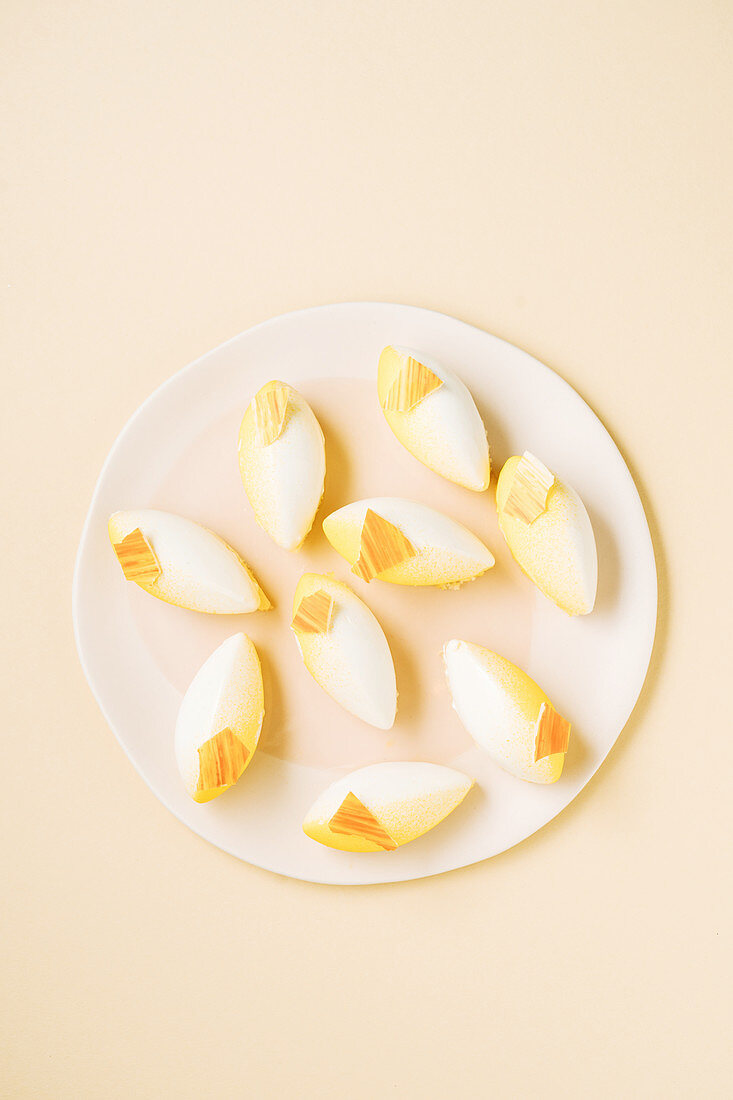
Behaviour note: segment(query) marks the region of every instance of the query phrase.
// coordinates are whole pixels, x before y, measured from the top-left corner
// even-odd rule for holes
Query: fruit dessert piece
[[[294,597],[292,628],[306,668],[320,686],[338,703],[353,715],[380,729],[391,729],[395,719],[397,696],[394,666],[388,643],[380,625],[371,611],[346,585],[325,575],[308,573],[299,580]]]
[[[215,614],[243,613],[269,609],[271,605],[250,570],[236,551],[217,535],[193,521],[162,511],[148,509],[115,512],[108,521],[109,536],[125,576],[150,594],[166,602],[197,611]]]
[[[481,491],[488,489],[490,477],[490,456],[485,427],[471,395],[462,381],[448,368],[419,352],[407,348],[388,346],[381,353],[378,366],[378,397],[386,419],[396,437],[411,454],[429,468],[451,481],[472,490]]]
[[[463,800],[473,785],[473,779],[454,769],[430,763],[414,762],[387,762],[367,766],[337,780],[322,793],[310,809],[303,824],[304,832],[311,838],[326,846],[352,852],[390,851],[426,833],[451,813]]]
[[[494,565],[494,557],[485,545],[466,528],[443,514],[416,502],[399,498],[382,497],[354,502],[332,513],[323,521],[323,529],[330,543],[352,566],[352,572],[367,582],[374,578],[397,584],[420,586],[455,586],[477,577]]]
[[[280,381],[272,381],[263,386],[254,397],[244,414],[239,433],[239,462],[242,481],[258,523],[279,546],[287,550],[296,550],[301,546],[310,530],[324,490],[325,466],[325,446],[323,432],[309,405],[294,388]]]
[[[181,703],[175,731],[175,751],[179,769],[188,794],[197,802],[207,802],[219,796],[236,782],[249,764],[257,746],[264,715],[264,698],[260,664],[255,647],[243,633],[238,633],[228,639],[213,652],[193,679]]]
[[[451,640],[444,647],[445,668],[454,708],[467,731],[479,746],[487,751],[502,768],[519,778],[537,783],[552,783],[561,777],[571,726],[553,707],[546,695],[526,673],[501,656],[483,647],[460,640]]]
[[[528,451],[522,457],[512,456],[504,465],[499,476],[496,493],[499,524],[511,553],[522,569],[543,593],[570,615],[585,615],[593,610],[597,587],[597,551],[591,522],[582,501],[574,489],[562,482]]]

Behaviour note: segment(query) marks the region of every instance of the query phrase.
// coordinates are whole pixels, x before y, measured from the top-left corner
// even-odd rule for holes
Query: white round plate
[[[86,675],[106,719],[138,772],[161,802],[196,833],[243,860],[291,877],[326,883],[363,884],[419,878],[473,863],[505,850],[535,832],[570,802],[600,766],[630,715],[645,679],[655,633],[657,589],[653,547],[638,491],[615,444],[591,409],[559,376],[520,349],[450,317],[418,308],[377,302],[325,306],[284,315],[248,330],[181,371],[157,390],[132,417],[113,446],[99,478],[82,534],[74,581],[73,608],[77,645]],[[454,369],[469,386],[488,426],[494,476],[507,456],[529,449],[581,494],[591,517],[600,553],[597,607],[589,617],[570,618],[541,596],[512,560],[497,529],[493,492],[474,494],[433,475],[395,441],[377,405],[375,377],[379,351],[389,343],[417,348]],[[452,514],[486,540],[498,560],[493,570],[456,592],[359,582],[322,536],[320,520],[350,499],[381,495],[411,496]],[[453,636],[489,646],[525,668],[574,726],[562,779],[550,787],[526,783],[502,771],[470,741],[452,710],[442,671],[441,646]],[[106,532],[110,512],[149,506],[187,515],[222,534],[251,565],[276,609],[247,616],[208,616],[163,604],[124,580]],[[239,479],[236,444],[240,416],[255,391],[273,377],[291,382],[310,401],[327,437],[327,490],[312,533],[297,555],[279,550],[256,525]],[[301,572],[316,569],[349,581],[380,618],[394,652],[400,698],[397,724],[389,733],[374,730],[346,714],[318,688],[303,668],[288,626],[293,590]],[[477,784],[460,807],[434,831],[392,853],[353,854],[326,849],[304,836],[300,823],[324,786],[353,768],[381,759],[424,759],[449,764],[474,776]],[[239,629],[253,638],[263,661],[267,714],[258,751],[238,785],[210,804],[196,805],[184,791],[174,760],[173,734],[179,702],[191,677],[217,644]]]

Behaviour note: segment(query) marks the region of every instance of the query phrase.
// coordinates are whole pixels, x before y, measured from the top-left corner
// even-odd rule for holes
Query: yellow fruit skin
[[[569,615],[582,615],[590,613],[594,607],[597,577],[595,545],[589,519],[577,493],[557,478],[548,495],[545,510],[529,525],[520,519],[506,514],[505,507],[520,456],[513,456],[506,461],[498,478],[496,496],[499,526],[513,557],[523,571],[543,594]]]
[[[332,574],[304,573],[299,580],[294,593],[292,609],[292,616],[294,617],[302,600],[318,591],[324,591],[336,599],[339,593],[346,592],[350,597],[355,595],[348,586],[334,579]],[[305,635],[306,642],[309,635]]]
[[[373,768],[376,772],[382,765],[375,765],[352,774],[328,788],[310,810],[303,824],[305,834],[325,846],[344,851],[355,852],[386,851],[378,844],[361,836],[332,832],[329,823],[348,791],[352,789],[384,829],[397,847],[416,839],[435,827],[459,806],[474,785],[473,779],[460,773],[452,777],[450,786],[438,789],[427,787],[408,791],[406,787],[399,793],[393,787],[391,791],[383,784],[373,782],[365,789],[362,773]],[[427,765],[417,764],[418,769]]]
[[[445,800],[442,810],[438,810],[428,824],[418,818],[417,823],[411,819],[411,808],[408,802],[383,807],[380,817],[380,823],[384,825],[398,848],[425,834],[446,818],[466,796],[471,786],[467,786],[465,792],[457,799]],[[311,838],[326,846],[343,851],[360,852],[385,851],[381,846],[363,837],[332,832],[327,822],[306,820],[303,825],[303,831]],[[421,806],[415,805],[415,811],[421,810]]]
[[[357,852],[370,852],[385,851],[382,847],[365,838],[351,835],[334,833],[330,829],[327,823],[318,822],[306,820],[303,825],[303,832],[312,839],[325,846],[342,851]]]
[[[306,669],[323,690],[348,711],[377,728],[390,729],[395,720],[397,695],[393,661],[387,640],[379,622],[365,603],[345,584],[326,574],[306,573],[300,578],[294,594],[293,617],[302,599],[320,590],[326,592],[334,601],[332,628],[325,634],[293,631]],[[374,678],[365,677],[365,668],[371,668],[377,660],[377,672]],[[352,631],[350,638],[343,633],[344,624]],[[354,694],[344,690],[350,683]]]
[[[140,579],[134,581],[140,588],[157,599],[172,605],[213,614],[227,614],[240,613],[230,606],[224,610],[215,608],[200,600],[195,589],[195,582],[190,578],[182,579],[177,562],[158,555],[160,564],[163,571],[162,575],[155,583]],[[251,569],[234,548],[214,532],[205,529],[209,535],[216,539],[239,563],[248,577],[259,600],[257,610],[268,610],[272,608],[271,603],[257,581]],[[108,534],[113,547],[125,537],[136,525],[130,523],[128,513],[120,511],[112,514],[108,521]]]
[[[257,749],[265,712],[264,690],[259,656],[254,645],[246,635],[239,634],[229,639],[205,663],[194,678],[182,702],[176,729],[176,755],[185,787],[193,800],[200,803],[211,801],[221,795],[238,781],[250,765]],[[228,728],[247,749],[247,760],[235,782],[199,790],[200,760],[198,749],[216,733]],[[203,696],[197,689],[197,680],[203,676],[209,662],[227,646],[228,673],[212,695],[209,688]],[[208,726],[202,730],[191,720],[182,723],[182,716],[189,718],[209,709]]]
[[[306,573],[300,579],[296,587],[293,600],[292,617],[294,617],[301,602],[304,598],[320,590],[325,590],[335,601],[346,592],[347,598],[355,596],[348,587],[336,581],[331,577],[313,573]],[[309,673],[318,681],[317,668],[318,658],[323,647],[324,639],[323,635],[315,633],[297,633],[298,644],[304,664]]]
[[[477,471],[459,470],[449,448],[449,442],[426,410],[418,405],[403,413],[385,408],[389,392],[405,361],[405,354],[390,345],[382,350],[378,365],[377,387],[379,402],[388,425],[401,444],[416,458],[434,472],[472,491],[486,491],[490,481],[490,459],[484,431],[483,445],[485,453],[480,462],[481,470],[480,477]],[[480,423],[480,418],[474,406],[472,414]],[[456,431],[464,422],[452,425]],[[468,408],[473,404],[469,394]]]
[[[288,404],[280,437],[268,446],[262,447],[259,442],[253,402],[245,410],[239,431],[238,448],[241,479],[258,524],[283,549],[294,552],[301,547],[311,529],[324,489],[325,467],[325,442],[322,430],[311,408],[302,396],[286,383],[274,381],[265,384],[259,392],[266,393],[278,386],[284,386],[288,392]]]
[[[397,377],[404,362],[404,356],[390,345],[384,348],[380,355],[378,366],[378,375],[377,382],[379,403],[386,415],[388,411],[384,409],[390,390]]]
[[[361,532],[356,524],[343,522],[335,514],[327,516],[323,521],[322,527],[327,539],[331,545],[347,562],[354,563],[359,557]]]
[[[213,800],[230,788],[234,784],[226,784],[215,788],[211,788],[207,790],[197,790],[192,793],[192,797],[195,802],[202,804]]]
[[[557,753],[534,761],[537,720],[543,703],[552,705],[546,694],[526,672],[503,657],[481,646],[455,640],[445,646],[446,669],[455,709],[464,725],[479,746],[485,749],[499,765],[512,774],[526,781],[545,784],[554,783],[560,778],[565,760],[565,753]],[[451,676],[450,654],[458,649],[471,656],[473,667],[487,678],[486,682],[491,685],[491,692],[482,703],[482,728],[477,725],[475,704],[473,710],[473,723],[465,705],[455,689]],[[475,681],[476,689],[480,692],[481,679]]]
[[[494,556],[482,545],[486,558],[486,563],[472,570],[467,569],[465,561],[447,551],[421,550],[418,556],[401,563],[380,573],[377,579],[384,582],[408,586],[439,586],[460,584],[476,579],[494,565]],[[361,524],[345,520],[336,512],[323,519],[322,527],[327,539],[333,548],[352,566],[359,557],[361,536]]]

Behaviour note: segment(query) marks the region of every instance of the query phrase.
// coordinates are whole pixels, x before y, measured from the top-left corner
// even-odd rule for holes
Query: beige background
[[[355,2],[5,0],[1,6],[4,98],[3,245],[3,630],[8,648],[2,675],[2,1094],[9,1097],[591,1097],[715,1097],[729,1094],[731,741],[730,718],[730,459],[732,8],[726,0]],[[133,771],[96,708],[76,658],[70,616],[70,585],[76,544],[97,472],[117,432],[147,394],[178,368],[249,325],[294,307],[354,298],[403,301],[443,310],[516,342],[558,369],[597,410],[621,446],[644,494],[659,560],[661,606],[657,647],[644,696],[605,766],[568,811],[534,838],[495,860],[441,877],[394,887],[324,889],[247,867],[197,839],[162,808]]]

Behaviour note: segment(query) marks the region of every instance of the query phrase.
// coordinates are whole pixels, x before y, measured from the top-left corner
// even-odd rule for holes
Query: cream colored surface
[[[731,9],[723,3],[601,2],[312,3],[59,4],[9,0],[3,5],[3,550],[4,560],[3,781],[2,1092],[14,1098],[323,1097],[724,1097],[729,1091],[731,745],[729,593],[731,522],[720,480],[730,464],[731,349]],[[573,805],[534,838],[495,860],[431,880],[360,889],[315,887],[252,869],[201,842],[162,808],[131,768],[95,706],[74,653],[68,599],[75,549],[94,480],[116,432],[149,392],[179,367],[243,328],[284,310],[323,302],[367,298],[406,301],[443,310],[518,342],[559,370],[597,409],[623,450],[644,496],[658,554],[661,603],[658,641],[644,697],[606,764]],[[507,453],[487,423],[499,462]]]

